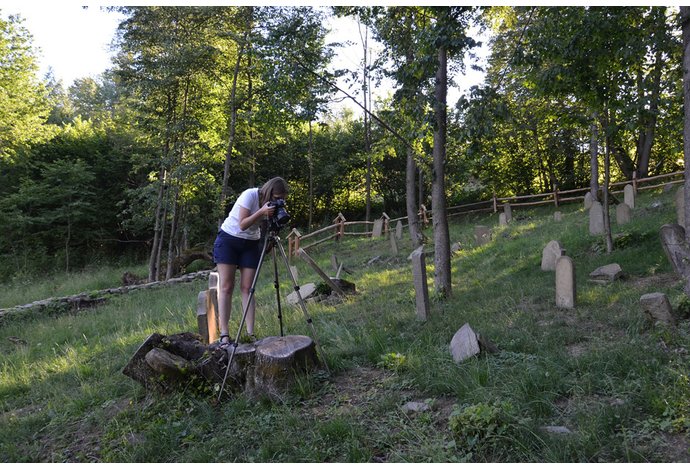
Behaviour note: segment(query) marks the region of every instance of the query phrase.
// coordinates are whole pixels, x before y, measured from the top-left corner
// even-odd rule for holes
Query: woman
[[[275,208],[269,204],[278,199],[284,199],[287,195],[289,188],[285,180],[278,176],[266,182],[261,188],[251,188],[242,192],[223,223],[214,244],[214,261],[217,265],[219,277],[218,305],[219,311],[220,343],[223,348],[232,343],[228,331],[236,273],[238,266],[240,271],[240,286],[243,310],[247,307],[251,287],[261,255],[262,245],[260,245],[260,223],[272,216]],[[247,310],[246,327],[250,340],[254,340],[255,303],[253,298]]]

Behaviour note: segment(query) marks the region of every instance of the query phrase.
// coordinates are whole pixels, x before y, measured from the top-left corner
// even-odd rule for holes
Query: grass
[[[426,322],[417,321],[407,239],[400,243],[400,256],[391,255],[388,241],[356,239],[320,246],[310,253],[329,272],[332,253],[355,273],[348,277],[360,292],[341,305],[312,304],[309,310],[332,375],[302,377],[289,401],[279,404],[239,397],[214,408],[211,397],[185,392],[169,395],[147,395],[141,386],[119,372],[140,344],[153,332],[167,334],[195,330],[196,295],[206,286],[202,281],[111,297],[106,304],[80,312],[50,311],[13,318],[0,326],[0,462],[659,462],[689,462],[690,390],[687,361],[690,348],[690,324],[686,318],[673,330],[646,323],[638,303],[641,295],[658,290],[667,294],[676,310],[683,302],[682,283],[672,273],[657,236],[661,225],[674,220],[672,195],[658,192],[640,195],[632,223],[619,227],[613,222],[617,250],[607,255],[601,238],[589,235],[587,218],[580,205],[564,206],[564,222],[552,222],[552,208],[513,210],[514,222],[498,229],[496,214],[451,218],[451,240],[463,246],[453,259],[453,295],[445,301],[432,294],[432,317]],[[558,239],[576,265],[577,307],[569,312],[555,308],[553,272],[540,271],[541,250],[552,239]],[[8,286],[15,300],[2,299],[5,306],[31,301],[63,284],[56,296],[118,285],[121,270],[103,274],[95,269],[70,285],[61,278],[37,282],[23,297],[19,285]],[[488,338],[501,350],[454,364],[448,346],[453,335],[465,323]],[[257,335],[278,335],[272,268],[264,268],[257,289]],[[606,287],[587,282],[587,277],[596,267],[617,261],[627,277]],[[312,335],[301,311],[283,304],[286,333]],[[475,223],[494,226],[494,239],[487,245],[475,248],[472,237]],[[410,415],[401,406],[412,400],[430,403],[431,410]],[[304,262],[292,260],[299,267],[300,283],[320,281]],[[550,434],[543,426],[567,426],[571,434]],[[287,295],[290,283],[281,267],[281,292]],[[233,309],[233,323],[237,328],[239,301]],[[7,338],[21,337],[28,345],[17,345]],[[433,265],[428,265],[428,277],[433,291]],[[658,210],[650,207],[657,199],[664,203]]]

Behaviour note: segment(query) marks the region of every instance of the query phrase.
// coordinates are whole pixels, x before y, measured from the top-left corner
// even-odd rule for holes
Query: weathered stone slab
[[[556,306],[560,308],[569,309],[575,308],[576,304],[576,290],[575,267],[571,258],[567,256],[560,256],[556,263],[555,284],[556,282]]]
[[[588,211],[591,208],[593,200],[591,192],[587,192],[584,197],[584,209]]]
[[[544,427],[539,427],[543,430],[548,433],[557,434],[568,434],[572,433],[572,431],[566,427],[562,426],[542,426]]]
[[[554,212],[554,220],[555,222],[559,222],[563,220],[563,215],[561,211],[558,211]]]
[[[383,219],[378,219],[374,221],[374,223],[372,233],[372,238],[377,238],[382,236],[383,228]]]
[[[505,213],[499,213],[499,226],[504,227],[502,226],[507,226],[506,215]]]
[[[418,413],[425,412],[431,410],[431,407],[425,402],[418,402],[413,401],[405,403],[402,408],[403,412],[407,414]]]
[[[603,209],[601,203],[597,201],[593,201],[590,209],[589,210],[589,231],[591,235],[597,235],[604,234],[604,218]]]
[[[684,278],[690,278],[690,250],[685,242],[685,229],[677,224],[667,224],[662,226],[660,231],[661,243],[669,261],[677,274]]]
[[[474,231],[475,241],[478,246],[484,245],[490,242],[491,238],[491,231],[489,227],[481,225],[476,225]]]
[[[663,293],[656,292],[643,295],[639,300],[644,312],[651,321],[655,322],[660,322],[669,325],[675,325],[676,323],[672,313],[672,308],[667,296]]]
[[[156,380],[151,378],[151,369],[146,362],[145,357],[152,349],[159,346],[165,336],[158,333],[152,334],[141,344],[122,371],[123,374],[138,382],[148,389],[163,389],[162,384]]]
[[[631,184],[627,184],[624,188],[624,202],[630,209],[634,209],[635,207],[635,192],[633,187]]]
[[[563,255],[564,251],[560,244],[557,240],[552,240],[544,247],[542,252],[541,269],[543,271],[556,271],[556,263],[557,259]]]
[[[619,264],[613,263],[598,268],[589,274],[590,280],[595,283],[604,284],[612,283],[614,281],[622,277],[623,272]]]
[[[416,312],[417,318],[424,321],[428,319],[430,313],[430,309],[427,278],[425,256],[422,245],[417,249],[411,254],[413,281],[415,290],[416,308]]]
[[[172,354],[166,350],[159,348],[153,348],[146,354],[145,358],[146,364],[150,366],[155,372],[159,373],[169,379],[176,380],[182,379],[188,372],[191,367],[191,362],[177,355]]]
[[[505,219],[506,223],[510,223],[512,220],[512,209],[509,203],[505,203],[503,207],[503,212],[505,215]]]
[[[631,207],[628,206],[627,203],[621,203],[616,206],[616,220],[618,225],[623,225],[629,223],[631,220]]]
[[[403,225],[401,220],[398,220],[398,221],[396,225],[395,237],[399,240],[401,240],[403,235]]]
[[[316,284],[312,283],[307,283],[307,284],[300,286],[299,293],[296,291],[291,292],[286,299],[287,303],[291,305],[299,305],[299,295],[301,295],[302,299],[306,300],[315,296],[316,296]]]
[[[396,235],[390,236],[390,241],[391,251],[392,255],[397,256],[399,253],[398,245],[396,236],[394,236]]]
[[[476,334],[472,329],[468,323],[466,323],[456,332],[451,341],[450,346],[450,351],[456,363],[460,363],[465,360],[480,353],[480,346]]]
[[[218,272],[211,272],[210,274],[209,272],[208,284],[208,288],[210,289],[214,288],[218,288],[219,284],[219,276]]]

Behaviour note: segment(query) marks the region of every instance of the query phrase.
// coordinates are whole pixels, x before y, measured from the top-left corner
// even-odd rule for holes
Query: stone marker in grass
[[[555,274],[556,292],[556,306],[560,308],[569,309],[575,308],[576,304],[576,290],[575,269],[574,264],[571,258],[567,256],[560,256],[556,262]]]

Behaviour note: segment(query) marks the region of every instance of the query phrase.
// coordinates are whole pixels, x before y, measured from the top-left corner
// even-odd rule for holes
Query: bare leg
[[[237,265],[223,264],[217,264],[219,276],[218,301],[219,315],[219,325],[221,335],[228,335],[228,325],[230,317],[232,305],[232,296],[235,284],[235,274],[237,269]]]
[[[247,308],[247,302],[249,298],[252,284],[256,271],[255,269],[240,267],[240,284],[243,308]],[[255,301],[252,296],[252,301],[247,310],[246,321],[246,330],[249,335],[253,335],[254,331],[255,317]]]

